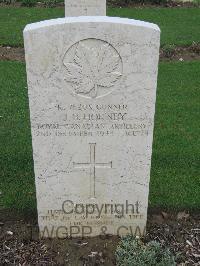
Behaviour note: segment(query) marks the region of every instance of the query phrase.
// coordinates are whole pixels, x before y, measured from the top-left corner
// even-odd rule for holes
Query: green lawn
[[[158,86],[158,93],[156,111],[155,134],[153,150],[152,170],[151,175],[150,200],[150,207],[164,207],[174,209],[189,208],[187,209],[199,208],[200,204],[200,198],[199,196],[200,186],[198,153],[200,148],[200,141],[198,129],[199,125],[200,74],[200,62],[191,62],[161,63],[160,66]],[[1,164],[0,173],[0,190],[2,193],[1,198],[4,208],[13,208],[26,211],[35,211],[35,193],[31,142],[26,81],[25,67],[24,63],[0,61],[0,89],[1,93],[0,102],[0,120],[1,124],[0,137],[0,160]]]
[[[154,207],[161,206],[165,206],[171,208],[200,208],[200,153],[200,130],[199,126],[200,110],[199,106],[200,98],[200,61],[196,62],[188,62],[182,63],[178,62],[172,63],[161,63],[159,73],[156,112],[154,141],[152,165],[150,193],[150,206]]]
[[[198,8],[133,8],[123,8],[121,9],[117,8],[113,8],[108,10],[108,16],[118,16],[139,19],[151,22],[157,23],[160,27],[162,31],[161,38],[161,45],[167,44],[184,45],[190,45],[193,41],[200,42],[200,9]],[[6,8],[0,7],[0,45],[21,46],[23,45],[22,31],[26,24],[42,20],[60,17],[64,17],[64,8]]]
[[[25,66],[24,64],[15,62],[0,61],[0,91],[1,95],[0,100],[0,147],[0,190],[2,194],[0,198],[3,202],[5,207],[12,207],[18,209],[31,209],[35,208],[35,192],[33,174],[32,150],[31,145],[31,136],[29,122],[29,118],[26,81]]]

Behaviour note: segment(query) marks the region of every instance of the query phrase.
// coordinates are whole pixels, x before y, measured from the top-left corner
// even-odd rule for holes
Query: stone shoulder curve
[[[25,33],[31,31],[32,31],[46,27],[73,23],[104,23],[119,24],[132,25],[134,26],[147,28],[160,32],[160,28],[155,24],[138,20],[131,19],[125,18],[114,17],[102,16],[81,16],[79,17],[70,17],[47,20],[46,20],[39,22],[29,24],[25,27],[23,32]]]

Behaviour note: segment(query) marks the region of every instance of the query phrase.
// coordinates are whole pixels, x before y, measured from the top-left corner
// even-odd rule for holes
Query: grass
[[[200,36],[199,32],[200,24],[200,8],[133,8],[121,8],[123,9],[115,8],[111,8],[107,10],[109,16],[116,16],[125,17],[143,20],[155,23],[159,25],[162,31],[161,38],[161,45],[171,44],[180,45],[190,45],[194,42],[200,42]],[[26,24],[47,19],[50,19],[64,16],[64,8],[22,8],[0,7],[0,45],[23,46],[23,42],[22,31]]]
[[[0,148],[1,152],[0,153],[0,190],[2,194],[0,199],[3,201],[3,207],[8,208],[15,208],[21,210],[29,209],[31,210],[35,209],[35,194],[34,181],[31,140],[31,135],[30,130],[26,79],[25,70],[25,65],[22,63],[0,61],[0,90],[1,94],[0,101]]]
[[[199,208],[200,204],[200,199],[199,195],[200,187],[200,161],[199,152],[200,148],[199,127],[199,122],[200,110],[199,106],[200,92],[199,88],[200,84],[200,62],[190,62],[184,63],[177,62],[173,63],[161,63],[158,82],[158,87],[154,139],[150,192],[150,204],[152,207],[163,206],[169,208]]]
[[[200,62],[195,62],[161,63],[159,72],[154,141],[151,177],[150,196],[150,207],[163,207],[172,209],[193,208],[199,208],[200,204],[200,200],[199,193],[200,189],[199,166],[198,156],[200,145],[198,128],[199,124],[199,102],[200,94],[199,90],[200,80]],[[1,124],[0,137],[1,141],[0,146],[1,151],[0,156],[1,165],[0,172],[0,190],[2,193],[1,199],[4,208],[13,208],[23,211],[35,211],[36,206],[31,141],[27,90],[26,83],[25,64],[17,62],[0,61],[0,89],[1,93],[0,104],[0,120]]]

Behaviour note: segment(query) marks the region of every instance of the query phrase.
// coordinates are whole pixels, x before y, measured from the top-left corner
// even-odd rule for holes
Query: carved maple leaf
[[[116,81],[120,78],[121,74],[119,71],[117,71],[119,65],[120,57],[112,52],[111,49],[114,49],[108,44],[103,44],[98,48],[96,47],[90,48],[86,46],[82,43],[79,43],[76,48],[74,57],[73,62],[67,63],[69,62],[63,62],[67,70],[67,74],[65,80],[74,84],[75,84],[75,89],[76,93],[81,94],[89,95],[94,98],[97,96],[98,88],[101,87],[105,87],[109,88],[113,86]]]

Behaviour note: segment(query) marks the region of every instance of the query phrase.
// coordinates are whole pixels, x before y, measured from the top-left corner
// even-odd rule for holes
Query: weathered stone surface
[[[83,16],[105,16],[106,14],[106,0],[65,0],[65,15],[66,17]]]
[[[81,17],[52,20],[28,25],[24,32],[31,125],[32,131],[33,152],[36,183],[39,224],[42,233],[47,228],[50,236],[82,235],[87,233],[92,236],[103,233],[116,234],[139,233],[139,227],[142,234],[146,224],[152,147],[157,76],[160,31],[156,25],[134,20],[104,17]]]

